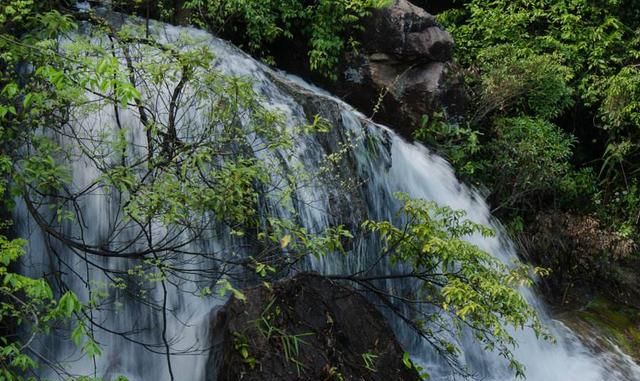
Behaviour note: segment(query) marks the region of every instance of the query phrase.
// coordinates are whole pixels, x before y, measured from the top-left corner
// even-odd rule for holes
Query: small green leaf
[[[285,235],[280,241],[280,245],[282,249],[284,249],[288,246],[291,241],[291,235]]]

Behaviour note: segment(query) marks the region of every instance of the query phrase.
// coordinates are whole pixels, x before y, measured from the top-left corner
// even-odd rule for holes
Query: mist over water
[[[516,260],[515,249],[489,211],[481,195],[458,181],[450,165],[421,145],[408,143],[386,127],[374,124],[346,104],[296,78],[269,69],[227,43],[198,30],[153,23],[151,31],[163,41],[172,42],[184,35],[209,46],[216,55],[217,68],[228,74],[249,77],[268,108],[282,111],[291,127],[307,123],[308,118],[300,101],[300,94],[320,100],[320,104],[331,105],[333,129],[327,136],[309,136],[298,139],[294,157],[278,162],[286,168],[302,165],[310,173],[315,173],[325,156],[342,147],[348,147],[349,166],[342,169],[360,185],[356,190],[345,192],[336,185],[318,180],[311,186],[299,190],[291,205],[270,204],[263,207],[272,215],[287,216],[295,209],[302,225],[313,233],[339,223],[357,225],[363,218],[392,219],[398,206],[393,193],[400,192],[466,211],[470,220],[494,227],[499,234],[493,238],[471,237],[474,243],[506,263]],[[74,374],[94,375],[108,379],[117,375],[127,376],[131,380],[169,380],[165,349],[160,336],[163,319],[160,312],[138,302],[121,290],[106,287],[107,299],[114,307],[95,312],[95,336],[104,353],[94,361],[84,356],[68,338],[52,335],[37,343],[42,356],[56,359]],[[593,352],[568,329],[548,316],[544,305],[534,293],[523,289],[526,298],[539,312],[557,339],[555,344],[540,341],[529,331],[515,333],[519,344],[515,357],[526,365],[527,379],[533,381],[565,381],[640,380],[640,368],[621,352]],[[206,380],[210,342],[209,321],[211,312],[225,301],[216,297],[200,297],[195,291],[202,280],[194,275],[167,290],[167,336],[171,338],[173,368],[177,380]],[[70,247],[41,231],[24,202],[18,199],[15,215],[16,227],[20,235],[28,240],[28,254],[22,265],[24,272],[37,277],[60,269],[65,282],[86,302],[90,297],[87,285],[73,274],[79,274],[97,288],[112,282],[100,268],[125,271],[131,263],[124,259],[96,257]],[[104,242],[116,226],[129,226],[122,214],[120,201],[111,193],[96,189],[77,200],[83,221],[62,223],[58,227],[66,236],[79,237],[90,245]],[[347,256],[338,255],[309,260],[307,268],[327,274],[351,273],[369,265],[375,258],[376,244],[360,237],[353,243]],[[462,359],[481,380],[506,381],[514,379],[505,361],[495,354],[485,352],[473,341],[461,337]],[[441,362],[431,348],[398,322],[392,322],[399,340],[418,362],[425,365],[433,380],[454,380],[450,368]],[[89,137],[116,129],[116,116],[111,106],[86,115],[78,115],[70,128]],[[100,172],[81,150],[76,150],[71,166],[73,177],[72,190],[84,189],[100,177]],[[189,252],[216,253],[238,244],[220,225],[208,238],[190,242]],[[130,111],[117,116],[129,130],[130,153],[143,155],[145,137],[138,116]],[[139,231],[132,225],[109,242],[120,247],[141,245]],[[216,265],[184,256],[176,259],[193,268]],[[159,225],[152,227],[158,236],[171,231],[171,227]],[[149,298],[160,299],[163,292],[158,288],[147,290]],[[57,378],[55,369],[44,369],[42,377]],[[388,286],[396,289],[412,285],[389,281]],[[264,160],[274,159],[261,152],[255,155]],[[74,144],[60,136],[61,144]]]

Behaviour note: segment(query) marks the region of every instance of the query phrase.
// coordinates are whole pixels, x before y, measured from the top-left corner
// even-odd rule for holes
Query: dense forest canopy
[[[417,284],[414,296],[388,294],[380,285],[381,275],[369,273],[334,274],[336,279],[370,290],[437,350],[455,371],[467,376],[454,336],[467,329],[483,347],[501,354],[518,377],[526,372],[512,352],[517,345],[511,329],[530,329],[543,338],[552,340],[533,308],[517,290],[545,271],[517,263],[507,265],[464,239],[471,235],[493,235],[489,229],[467,220],[462,212],[398,194],[398,213],[391,221],[362,219],[357,226],[337,225],[316,233],[306,230],[291,216],[269,215],[269,203],[293,204],[296,192],[318,180],[332,182],[350,147],[338,147],[315,174],[283,166],[304,136],[329,133],[335,126],[320,116],[309,116],[308,123],[291,128],[283,114],[264,106],[250,79],[227,75],[215,67],[216,53],[207,44],[187,35],[168,42],[154,34],[148,18],[194,25],[230,39],[269,64],[271,47],[295,39],[304,41],[310,70],[335,81],[342,54],[358,48],[359,42],[351,37],[370,13],[393,2],[380,0],[266,0],[113,1],[113,9],[143,17],[119,27],[92,11],[81,13],[71,1],[7,0],[0,7],[0,188],[3,193],[0,255],[0,378],[10,380],[37,379],[39,367],[52,367],[66,378],[91,379],[96,375],[70,375],[31,348],[33,337],[60,330],[91,359],[101,355],[94,333],[104,328],[93,315],[114,305],[109,290],[120,290],[133,300],[164,313],[159,343],[141,343],[141,349],[163,354],[174,379],[172,339],[166,336],[168,292],[185,292],[207,299],[217,292],[243,299],[241,286],[273,282],[299,270],[307,258],[348,254],[348,243],[359,235],[380,241],[379,261],[389,267],[388,278],[411,278]],[[532,0],[455,2],[437,17],[456,39],[456,63],[464,78],[471,102],[466,114],[453,117],[443,109],[426,116],[414,137],[443,153],[465,179],[487,189],[495,211],[508,222],[512,234],[520,233],[539,213],[554,210],[594,216],[608,229],[626,240],[637,241],[640,216],[640,129],[640,72],[638,68],[640,7],[635,1]],[[94,266],[109,283],[101,290],[80,274],[65,274],[64,266],[40,279],[19,274],[17,264],[25,253],[25,241],[15,236],[10,224],[16,201],[23,203],[48,239],[69,248],[88,266]],[[118,219],[104,242],[90,242],[83,237],[85,217],[79,205],[95,191],[118,198]],[[82,187],[72,184],[74,160],[80,158],[96,169]],[[222,236],[230,246],[209,253],[193,250],[194,244]],[[116,122],[115,128],[105,128],[90,116],[108,112]],[[87,286],[81,294],[68,288],[67,276],[79,277]],[[116,269],[99,265],[104,258],[120,259],[125,265]],[[143,134],[136,135],[121,120],[131,115]],[[251,247],[250,257],[237,258],[239,247]],[[129,230],[137,232],[130,243],[119,240]],[[160,290],[157,299],[138,291]],[[80,234],[67,234],[67,226],[76,226]],[[406,366],[419,368],[406,357]]]

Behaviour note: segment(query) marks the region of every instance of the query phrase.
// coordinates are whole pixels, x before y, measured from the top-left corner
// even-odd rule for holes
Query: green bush
[[[475,78],[470,78],[471,83],[477,82],[477,95],[474,121],[479,122],[492,111],[504,115],[529,115],[544,119],[548,119],[559,116],[573,102],[572,97],[573,90],[569,85],[569,80],[574,76],[571,69],[558,63],[558,56],[547,54],[538,55],[526,49],[518,49],[511,45],[505,44],[486,48],[480,52],[478,63],[482,68],[480,75]]]
[[[491,169],[484,175],[486,184],[490,186],[496,199],[500,201],[496,208],[507,207],[523,208],[527,209],[538,207],[532,203],[540,201],[545,193],[550,192],[558,187],[561,179],[570,171],[569,161],[571,157],[574,138],[561,131],[557,126],[544,120],[524,117],[497,119],[493,125],[493,133],[494,139],[487,143],[484,154],[489,158],[486,167]]]

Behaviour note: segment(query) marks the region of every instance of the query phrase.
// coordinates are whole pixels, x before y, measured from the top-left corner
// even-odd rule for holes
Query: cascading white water
[[[344,192],[332,185],[320,181],[297,192],[293,206],[302,225],[310,231],[319,231],[338,222],[357,224],[363,217],[392,219],[397,206],[392,194],[401,192],[464,210],[473,221],[494,227],[499,233],[502,229],[492,218],[481,196],[458,181],[448,163],[422,146],[408,143],[387,128],[373,124],[346,104],[299,80],[268,69],[234,47],[201,31],[153,23],[153,34],[168,42],[176,41],[184,33],[210,47],[217,57],[217,67],[227,74],[250,77],[267,107],[284,112],[291,126],[305,123],[308,118],[299,99],[302,93],[334,108],[334,131],[327,137],[307,137],[300,139],[293,158],[281,165],[292,166],[300,164],[312,174],[325,156],[344,145],[352,162],[350,168],[343,168],[349,176],[363,183],[355,192]],[[103,355],[95,360],[82,358],[77,348],[65,338],[49,337],[39,344],[42,354],[57,359],[74,374],[96,375],[106,379],[121,374],[133,380],[169,380],[169,373],[159,332],[163,319],[158,311],[134,301],[121,290],[108,287],[109,300],[115,307],[93,317],[101,325],[94,327],[96,337],[103,350]],[[565,381],[640,380],[640,368],[621,353],[592,353],[570,331],[547,317],[543,305],[532,292],[524,290],[527,299],[541,314],[558,340],[557,344],[539,342],[531,332],[515,332],[519,344],[515,356],[525,364],[529,381]],[[15,216],[18,233],[29,240],[28,255],[23,267],[28,273],[39,276],[55,269],[62,270],[66,282],[85,300],[89,299],[88,288],[72,274],[79,273],[97,288],[109,281],[98,268],[121,269],[127,264],[124,259],[98,258],[69,247],[42,232],[32,218],[25,203],[19,201]],[[210,311],[224,300],[181,292],[170,286],[167,295],[168,316],[166,328],[171,342],[173,372],[176,380],[205,380],[209,344],[208,320]],[[84,220],[65,223],[59,227],[68,236],[80,237],[85,243],[97,244],[105,240],[114,225],[124,224],[118,201],[97,189],[82,196],[77,202]],[[335,274],[353,272],[366,266],[376,248],[362,238],[353,244],[348,256],[331,256],[311,260],[309,267],[320,272]],[[484,380],[507,381],[513,378],[504,361],[495,354],[484,352],[476,343],[462,341],[464,360]],[[432,350],[399,324],[394,324],[398,338],[418,361],[426,366],[433,379],[446,380],[451,378],[450,369],[440,363]],[[112,107],[105,107],[79,119],[73,129],[82,132],[88,137],[117,128]],[[72,188],[79,190],[94,182],[101,174],[80,150],[71,164],[73,176]],[[502,234],[494,238],[471,237],[474,243],[507,263],[516,258],[513,246]],[[211,253],[220,252],[236,244],[236,240],[224,232],[190,244],[190,251]],[[129,111],[118,116],[130,130],[131,150],[144,145],[144,133],[137,116]],[[135,230],[124,230],[111,245],[139,244]],[[283,205],[269,204],[270,213],[286,216],[291,212]],[[199,282],[196,276],[182,281],[181,287],[188,287]],[[152,297],[162,298],[162,291],[158,288],[147,291]],[[171,228],[154,225],[154,230],[159,234]],[[42,376],[56,377],[54,368]],[[132,330],[125,337],[113,334]],[[198,262],[189,264],[195,268],[204,263]]]

